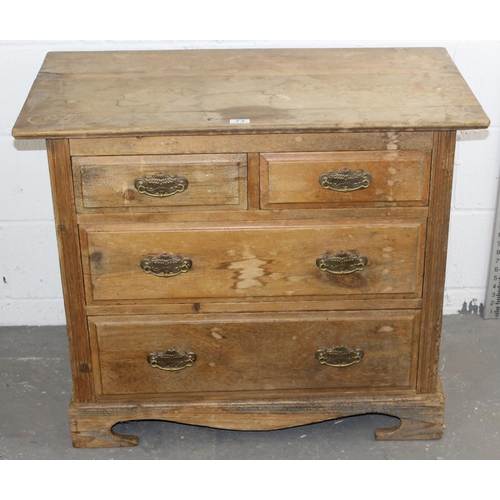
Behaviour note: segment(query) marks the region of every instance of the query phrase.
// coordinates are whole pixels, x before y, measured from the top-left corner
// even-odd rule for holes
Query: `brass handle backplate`
[[[178,371],[193,365],[197,358],[196,353],[190,352],[178,351],[174,349],[170,349],[166,351],[150,353],[147,357],[147,360],[151,367],[167,371]]]
[[[326,255],[318,257],[316,261],[317,267],[322,271],[328,272],[332,274],[348,274],[363,270],[367,264],[368,259],[367,258],[356,253],[350,253],[343,251],[333,254],[326,253]]]
[[[192,266],[192,262],[191,258],[165,253],[161,255],[141,259],[140,265],[144,272],[150,274],[161,277],[171,277],[188,272]]]
[[[343,346],[337,346],[331,349],[321,349],[315,352],[315,358],[322,364],[335,367],[346,367],[360,362],[364,355],[364,351],[360,349],[350,348]]]
[[[163,173],[158,173],[151,176],[146,176],[135,179],[134,184],[135,187],[139,193],[154,197],[167,197],[185,191],[189,184],[186,178],[175,175],[170,175]]]
[[[336,172],[332,171],[320,175],[319,180],[320,185],[324,188],[340,192],[349,192],[368,188],[372,181],[372,175],[362,170],[354,171],[348,168],[344,168]]]

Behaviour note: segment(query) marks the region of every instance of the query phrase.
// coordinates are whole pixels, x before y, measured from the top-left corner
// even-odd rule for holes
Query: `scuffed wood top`
[[[48,53],[13,130],[16,138],[42,138],[184,134],[381,130],[418,130],[486,128],[489,124],[488,118],[445,50],[440,48],[408,48],[378,49],[279,49],[85,52],[56,52]],[[231,124],[230,119],[250,119],[250,124]]]

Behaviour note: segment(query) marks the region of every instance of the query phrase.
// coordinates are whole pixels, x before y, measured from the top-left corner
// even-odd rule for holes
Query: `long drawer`
[[[93,350],[93,361],[99,395],[151,394],[265,390],[322,389],[348,388],[364,390],[377,387],[414,388],[420,312],[404,310],[400,311],[339,312],[328,314],[323,313],[258,315],[249,314],[217,318],[213,316],[169,316],[93,317],[89,319]]]
[[[364,220],[351,219],[332,222],[289,222],[285,223],[261,222],[257,228],[255,223],[243,222],[237,226],[178,223],[169,225],[156,224],[143,227],[137,224],[83,226],[82,233],[84,270],[88,300],[140,300],[144,299],[223,298],[332,295],[351,296],[370,294],[401,294],[415,298],[421,295],[425,230],[425,219],[391,220]]]

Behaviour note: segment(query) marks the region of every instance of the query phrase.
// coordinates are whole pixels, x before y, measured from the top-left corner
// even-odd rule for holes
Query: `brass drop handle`
[[[166,197],[171,196],[186,190],[188,186],[188,180],[184,177],[162,173],[157,173],[156,175],[140,177],[134,180],[134,186],[139,193],[154,197]]]
[[[140,261],[140,266],[145,273],[154,275],[160,277],[172,277],[189,271],[192,266],[192,260],[188,257],[186,257],[165,253],[158,256],[155,256],[144,258]]]
[[[327,349],[327,348],[316,351],[315,358],[322,364],[334,367],[347,367],[359,363],[364,356],[364,351],[360,349],[350,348],[343,346],[337,346],[331,349]]]
[[[338,171],[331,171],[320,175],[319,180],[320,185],[324,188],[340,192],[349,192],[368,188],[372,181],[372,177],[370,173],[365,172],[362,170],[354,171],[348,168],[344,168]]]
[[[340,252],[333,254],[328,253],[316,259],[316,264],[319,269],[328,273],[340,275],[353,273],[357,271],[363,271],[368,261],[367,257],[358,254],[353,252],[349,253],[341,250]]]
[[[174,349],[170,349],[165,351],[151,353],[147,355],[147,360],[151,367],[167,371],[178,371],[189,367],[193,365],[197,358],[196,354],[193,352],[178,351]]]

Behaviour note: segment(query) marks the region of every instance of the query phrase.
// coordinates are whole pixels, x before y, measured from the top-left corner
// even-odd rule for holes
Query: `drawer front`
[[[242,315],[217,319],[206,317],[96,317],[90,318],[95,377],[103,385],[97,390],[103,395],[152,394],[198,392],[348,388],[364,390],[379,387],[413,388],[415,384],[416,358],[420,315],[418,311],[349,311],[329,314],[309,313],[307,317],[296,315]]]
[[[78,212],[120,212],[133,210],[135,212],[158,212],[179,209],[205,209],[210,208],[247,209],[247,164],[246,155],[150,155],[148,156],[121,156],[73,157],[72,161]]]
[[[277,208],[286,205],[295,205],[302,208],[319,208],[362,205],[369,206],[405,205],[424,206],[428,201],[430,158],[430,151],[365,151],[360,152],[310,153],[266,153],[261,155],[260,165],[261,171],[261,204],[263,208]]]
[[[325,222],[289,223],[285,226],[260,223],[259,228],[247,222],[238,227],[217,226],[207,227],[200,224],[154,225],[141,229],[135,224],[119,230],[120,225],[87,227],[82,233],[84,244],[84,266],[88,297],[97,300],[118,300],[205,298],[224,298],[331,295],[350,296],[369,294],[405,294],[409,297],[420,297],[425,219],[409,220],[349,220],[332,223]]]

